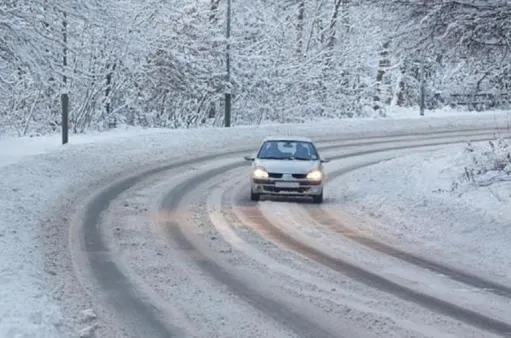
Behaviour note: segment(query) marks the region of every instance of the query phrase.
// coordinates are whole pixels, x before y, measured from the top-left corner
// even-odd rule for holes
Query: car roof
[[[309,138],[305,137],[293,136],[283,136],[279,137],[275,136],[269,136],[264,139],[263,142],[270,141],[289,141],[308,142],[313,143],[313,141]]]

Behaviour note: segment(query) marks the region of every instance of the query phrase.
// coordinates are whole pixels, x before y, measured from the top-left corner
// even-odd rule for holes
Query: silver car
[[[301,137],[269,137],[264,140],[259,149],[256,156],[245,156],[245,160],[253,162],[250,175],[251,187],[251,200],[258,201],[262,195],[307,196],[312,198],[314,203],[323,203],[323,191],[324,181],[326,177],[323,166],[327,159],[321,158],[312,140]]]

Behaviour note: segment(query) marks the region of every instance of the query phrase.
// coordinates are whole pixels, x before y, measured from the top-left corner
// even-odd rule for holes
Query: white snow
[[[83,326],[71,322],[80,316],[80,312],[89,308],[74,277],[70,276],[69,267],[65,260],[67,248],[58,246],[55,237],[68,230],[52,220],[58,219],[65,224],[62,207],[72,205],[77,195],[107,179],[163,161],[167,162],[185,158],[232,150],[254,147],[268,134],[296,134],[321,138],[358,137],[406,132],[427,132],[435,129],[452,130],[479,127],[495,127],[497,119],[502,127],[507,123],[507,114],[465,115],[464,116],[411,119],[377,120],[371,119],[331,121],[306,125],[271,125],[225,129],[210,128],[172,131],[134,129],[78,136],[70,134],[70,144],[61,147],[59,135],[29,138],[0,138],[0,252],[2,259],[0,265],[0,337],[63,337],[76,336]],[[502,243],[505,237],[495,233],[497,228],[487,229],[487,239]],[[405,161],[412,171],[421,170],[420,166]],[[374,199],[372,195],[358,191],[359,197]],[[381,183],[397,181],[381,176]],[[488,245],[486,241],[479,246],[482,251]],[[64,294],[63,290],[73,290],[72,294]],[[452,196],[442,195],[445,201]],[[506,231],[505,226],[501,223],[501,230]],[[410,236],[418,235],[411,230]],[[73,306],[67,307],[71,301]]]
[[[445,117],[464,116],[468,115],[466,111],[460,108],[452,108],[448,106],[439,109],[425,110],[424,116],[420,116],[420,111],[418,107],[401,107],[395,106],[393,107],[389,107],[385,113],[386,117],[395,119],[410,118],[438,117]],[[488,110],[486,111],[474,112],[471,114],[482,116],[492,116],[496,114],[504,114],[509,113],[508,111],[498,110]]]
[[[466,166],[464,178],[474,184],[480,186],[488,186],[497,182],[511,180],[511,143],[508,139],[500,138],[494,141],[489,142],[483,146],[479,145],[474,147],[470,143],[466,150],[470,155],[472,162]],[[508,136],[511,137],[511,130]]]
[[[83,318],[82,320],[85,322],[89,322],[94,320],[98,317],[97,316],[93,310],[94,309],[87,309],[83,311],[82,310],[81,314]]]
[[[441,262],[445,262],[475,273],[483,274],[488,278],[497,279],[506,284],[511,283],[511,244],[511,176],[510,141],[493,141],[494,151],[488,142],[450,146],[436,151],[412,154],[358,170],[339,177],[331,184],[330,191],[337,191],[335,201],[326,207],[329,212],[348,215],[357,221],[357,225],[366,232],[402,247]]]
[[[80,330],[79,335],[80,338],[91,338],[94,336],[94,332],[95,328],[94,326],[88,326]]]
[[[9,164],[15,163],[24,158],[29,156],[47,153],[62,148],[61,143],[61,134],[53,134],[51,135],[24,137],[12,137],[12,136],[0,138],[0,167]],[[110,141],[133,136],[149,135],[168,131],[168,129],[160,129],[156,128],[152,129],[136,127],[126,126],[102,132],[90,132],[86,134],[73,134],[69,135],[69,143],[74,144],[86,144]]]

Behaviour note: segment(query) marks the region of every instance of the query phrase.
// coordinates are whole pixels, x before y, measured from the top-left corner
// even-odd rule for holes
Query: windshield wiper
[[[269,159],[273,160],[277,160],[288,159],[286,158],[271,156],[266,156],[264,157],[259,157],[259,159],[265,160]]]
[[[259,159],[265,160],[269,159],[274,160],[296,160],[305,161],[309,161],[311,160],[310,158],[302,157],[288,156],[284,157],[266,156],[264,157],[259,157]]]

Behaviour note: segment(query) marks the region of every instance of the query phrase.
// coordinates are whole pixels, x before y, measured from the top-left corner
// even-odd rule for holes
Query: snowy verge
[[[511,181],[511,139],[500,138],[494,141],[490,141],[487,145],[477,145],[474,147],[470,143],[466,149],[466,152],[470,153],[473,162],[465,167],[465,174],[464,178],[473,184],[480,186],[489,186],[494,183],[502,181]]]
[[[71,135],[69,145],[59,147],[59,136],[50,136],[42,138],[0,139],[0,251],[2,258],[0,265],[0,298],[2,302],[0,309],[0,337],[36,336],[41,337],[73,337],[84,326],[81,320],[81,312],[89,309],[91,305],[88,295],[84,293],[73,273],[73,267],[68,248],[68,214],[80,195],[87,190],[125,173],[161,163],[173,161],[256,146],[268,134],[301,135],[326,138],[362,137],[373,135],[428,132],[436,130],[459,130],[465,128],[489,128],[507,125],[507,116],[503,114],[492,116],[469,116],[463,117],[390,120],[345,120],[337,122],[331,121],[306,125],[273,125],[224,129],[215,128],[165,131],[155,130],[116,132],[79,137]]]
[[[354,225],[397,246],[454,266],[458,266],[477,274],[482,274],[488,278],[498,279],[505,284],[511,283],[511,262],[509,258],[511,251],[511,180],[511,142],[507,140],[450,146],[438,151],[409,155],[361,169],[342,176],[332,183],[330,191],[338,191],[334,201],[326,207],[329,212],[350,215]]]
[[[394,133],[417,132],[426,132],[439,129],[446,130],[454,130],[473,127],[490,128],[498,126],[502,128],[508,127],[511,119],[511,112],[505,111],[488,111],[475,114],[471,113],[456,111],[451,112],[442,110],[437,112],[429,112],[428,116],[422,117],[415,113],[413,109],[392,109],[392,118],[385,119],[365,118],[338,120],[326,120],[305,124],[264,124],[257,126],[241,126],[230,129],[234,134],[245,131],[248,135],[256,131],[284,134],[289,135],[299,133],[314,131],[318,132],[316,136],[321,136],[320,130],[330,131],[337,128],[341,139],[345,133],[369,134],[387,135]],[[26,136],[22,137],[0,136],[0,166],[11,164],[29,156],[43,154],[62,149],[71,145],[87,144],[105,142],[113,142],[128,139],[134,136],[148,136],[162,134],[171,134],[178,138],[205,133],[205,135],[223,135],[230,132],[224,128],[206,127],[186,130],[180,129],[176,130],[125,126],[102,132],[90,132],[86,134],[69,134],[69,145],[61,146],[61,135],[57,134],[38,136]],[[480,120],[480,124],[473,123]]]
[[[30,156],[44,154],[62,148],[61,143],[61,134],[51,134],[53,135],[34,136],[14,137],[10,136],[6,137],[0,137],[0,166],[11,164]],[[132,127],[124,127],[102,132],[92,132],[85,134],[73,134],[69,135],[69,140],[72,145],[96,143],[113,141],[133,136],[152,135],[169,131],[166,129],[153,128],[155,129]]]
[[[420,112],[419,107],[399,107],[398,106],[387,108],[385,114],[387,118],[397,119],[408,118],[425,118],[420,116]],[[440,109],[426,110],[424,112],[426,117],[445,117],[462,116],[466,116],[467,112],[461,108],[452,108],[447,106]],[[473,112],[470,114],[481,116],[488,116],[506,114],[510,114],[511,111],[505,110],[486,110],[488,111]]]

